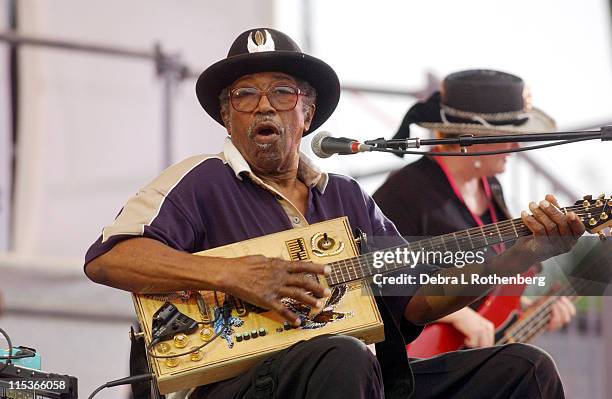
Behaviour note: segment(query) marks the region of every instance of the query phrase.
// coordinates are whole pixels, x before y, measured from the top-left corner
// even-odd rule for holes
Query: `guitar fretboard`
[[[424,252],[430,251],[451,252],[475,250],[502,243],[512,242],[521,237],[531,235],[531,231],[523,224],[522,219],[518,218],[468,229],[452,233],[425,239],[386,249],[385,251],[404,250],[404,248],[409,252],[419,251]],[[373,267],[374,257],[372,253],[362,255],[339,261],[329,263],[332,269],[331,275],[326,278],[328,285],[332,286],[372,276],[379,273],[383,274],[410,267],[410,265],[389,263],[385,262],[381,268]],[[590,215],[579,206],[561,208],[562,213],[573,212],[584,222],[584,217]]]

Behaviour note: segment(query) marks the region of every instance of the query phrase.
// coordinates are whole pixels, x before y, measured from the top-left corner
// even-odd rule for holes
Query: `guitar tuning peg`
[[[598,231],[597,233],[599,237],[599,238],[601,241],[605,241],[607,238],[607,237],[603,231]]]
[[[585,195],[583,198],[584,200],[591,201],[592,199],[592,195]]]
[[[599,195],[598,198],[599,199],[603,200],[604,198],[605,200],[605,193],[603,193]]]

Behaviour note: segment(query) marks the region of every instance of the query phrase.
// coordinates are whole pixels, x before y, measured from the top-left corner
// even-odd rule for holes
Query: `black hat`
[[[426,128],[448,134],[470,134],[481,135],[505,133],[510,134],[536,132],[548,132],[554,130],[556,125],[553,119],[542,111],[531,106],[530,95],[522,79],[512,74],[493,70],[478,69],[458,72],[448,75],[441,84],[441,90],[435,93],[425,102],[416,103],[407,113],[394,139],[406,138],[410,136],[409,126],[413,123]]]
[[[241,33],[233,43],[228,53],[227,58],[217,62],[206,69],[199,77],[196,84],[196,92],[199,102],[209,115],[223,126],[220,110],[219,96],[222,90],[242,76],[259,72],[282,72],[306,81],[317,90],[316,109],[309,131],[305,135],[313,131],[326,121],[337,106],[340,95],[340,86],[338,78],[333,69],[326,63],[316,58],[303,53],[297,44],[287,35],[279,31],[268,28],[256,28]]]

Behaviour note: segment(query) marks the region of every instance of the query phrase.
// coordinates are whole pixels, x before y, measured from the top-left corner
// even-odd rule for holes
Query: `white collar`
[[[298,178],[309,187],[316,187],[320,193],[324,193],[329,177],[327,173],[321,171],[310,158],[300,151],[299,155],[298,174]],[[240,152],[234,145],[229,135],[225,140],[223,153],[226,161],[234,172],[237,178],[242,179],[241,174],[245,172],[248,176],[257,177],[252,171],[249,165]]]

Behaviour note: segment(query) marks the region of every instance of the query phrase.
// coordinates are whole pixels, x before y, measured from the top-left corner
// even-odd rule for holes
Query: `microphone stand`
[[[607,126],[603,126],[598,130],[591,130],[568,132],[536,133],[524,134],[514,134],[475,136],[471,134],[437,139],[421,139],[417,137],[412,138],[387,140],[380,138],[373,140],[368,140],[363,143],[373,147],[368,151],[384,151],[388,149],[393,149],[397,154],[410,148],[419,148],[424,145],[432,146],[458,144],[461,148],[461,152],[466,152],[468,146],[476,144],[510,143],[517,142],[565,141],[570,141],[575,140],[579,141],[597,139],[604,141],[612,141],[612,125]]]

